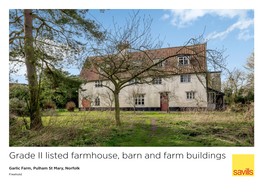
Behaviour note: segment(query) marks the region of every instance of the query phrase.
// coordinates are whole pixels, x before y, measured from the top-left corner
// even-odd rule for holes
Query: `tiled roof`
[[[194,56],[195,57],[191,57],[190,64],[192,65],[188,66],[184,66],[175,68],[172,69],[174,73],[175,74],[203,72],[206,72],[207,68],[206,59],[206,42],[205,44],[193,45],[185,47],[177,47],[163,48],[145,51],[148,55],[152,57],[152,59],[161,58],[163,59],[169,56],[170,56],[174,55],[178,53],[178,55],[195,55]],[[99,73],[94,72],[94,67],[86,68],[84,66],[80,74],[80,77],[90,81],[95,81],[101,79],[102,79]],[[142,54],[142,52],[133,52],[132,55],[138,60]],[[166,60],[167,65],[168,63],[178,59],[176,58],[178,57],[173,57]],[[129,74],[122,74],[121,78],[124,78],[129,76]],[[196,54],[198,51],[198,56],[193,54]],[[172,67],[168,67],[170,71]],[[103,57],[98,57],[98,59],[104,57],[102,56]]]

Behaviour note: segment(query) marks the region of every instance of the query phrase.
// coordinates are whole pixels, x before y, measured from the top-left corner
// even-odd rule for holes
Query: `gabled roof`
[[[164,59],[169,56],[175,55],[177,53],[182,55],[187,54],[193,55],[195,52],[192,50],[198,51],[200,52],[200,56],[204,56],[201,61],[202,61],[202,64],[198,64],[199,71],[195,69],[192,64],[196,63],[195,62],[195,58],[191,58],[191,64],[192,65],[188,66],[179,67],[180,69],[180,73],[187,73],[206,72],[207,70],[207,66],[205,56],[206,58],[206,43],[203,44],[195,45],[193,45],[185,47],[181,46],[177,47],[162,48],[158,49],[146,50],[145,52],[150,55],[155,57],[152,58],[155,59],[160,58]],[[92,67],[90,69],[86,68],[81,69],[80,77],[82,77],[82,78],[90,81],[94,81],[102,79],[99,73],[93,72]],[[170,62],[178,59],[175,57],[174,57],[167,59],[166,62]],[[132,52],[131,54],[138,57],[142,52]],[[128,75],[124,73],[122,78],[128,77]],[[174,74],[178,73],[179,72],[175,72],[179,69],[174,69]],[[100,58],[99,56],[98,59]]]

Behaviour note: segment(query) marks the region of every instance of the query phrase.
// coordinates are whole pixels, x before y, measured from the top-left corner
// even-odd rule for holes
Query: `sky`
[[[254,9],[140,9],[139,14],[142,18],[150,16],[153,20],[151,27],[151,34],[153,38],[157,38],[159,36],[161,40],[164,40],[162,48],[181,46],[185,44],[189,39],[198,37],[203,34],[204,39],[207,41],[207,49],[226,49],[224,56],[227,56],[227,68],[230,70],[237,68],[243,69],[243,66],[248,58],[254,50]],[[113,20],[120,26],[125,25],[126,20],[133,11],[137,12],[138,8],[134,10],[130,9],[106,9],[104,13],[101,13],[99,9],[91,9],[89,12],[88,18],[92,19],[100,23],[106,28],[112,28],[113,24]],[[25,67],[20,70],[20,76],[13,76],[13,78],[18,80],[19,83],[27,83],[27,82],[23,74],[25,74]],[[79,75],[80,71],[77,67],[73,67],[67,70],[72,74]]]

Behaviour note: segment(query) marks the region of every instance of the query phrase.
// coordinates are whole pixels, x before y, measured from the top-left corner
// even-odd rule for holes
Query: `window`
[[[195,99],[195,92],[187,92],[186,94],[186,98],[189,99]]]
[[[129,81],[129,84],[136,85],[137,85],[137,80],[135,79],[133,79]]]
[[[162,84],[162,78],[158,77],[159,78],[154,78],[153,80],[153,84]]]
[[[181,75],[180,82],[191,82],[191,75]]]
[[[95,81],[95,87],[102,87],[103,83],[102,81]]]
[[[165,66],[165,64],[166,60],[160,63],[156,66],[153,68],[164,68]],[[153,59],[153,62],[154,64],[160,61],[161,60],[163,59]]]
[[[100,98],[98,96],[95,100],[95,106],[100,106]]]
[[[138,95],[135,99],[135,105],[144,105],[144,95]]]
[[[142,62],[140,61],[131,61],[131,66],[137,68],[141,66]]]
[[[99,67],[99,73],[103,74],[104,73],[103,69]]]
[[[103,74],[104,73],[105,73],[103,69],[100,67],[99,68],[99,73]],[[104,64],[104,68],[108,69],[110,66],[109,64],[106,64],[106,67]]]
[[[178,56],[178,66],[189,66],[190,64],[190,56]]]

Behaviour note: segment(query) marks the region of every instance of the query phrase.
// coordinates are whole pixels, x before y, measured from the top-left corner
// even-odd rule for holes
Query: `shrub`
[[[29,112],[25,101],[24,100],[20,100],[17,98],[13,98],[9,100],[9,110],[10,112],[19,116],[28,116],[29,114]]]
[[[12,126],[16,124],[17,122],[17,117],[15,116],[16,115],[11,112],[9,112],[9,126]]]
[[[22,85],[15,85],[9,88],[9,99],[16,98],[20,99],[18,100],[29,99],[29,93],[28,86]]]
[[[44,104],[43,109],[56,109],[56,104],[51,101],[48,101]]]
[[[69,111],[74,111],[74,110],[76,106],[74,102],[72,101],[68,102],[66,105],[66,109]]]

